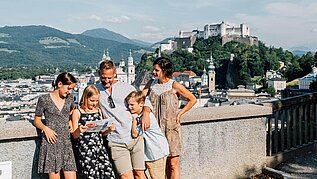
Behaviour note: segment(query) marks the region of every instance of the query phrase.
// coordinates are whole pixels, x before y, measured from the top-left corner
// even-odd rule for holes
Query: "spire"
[[[129,66],[133,65],[133,60],[131,48],[130,50],[128,60],[128,64]]]
[[[104,53],[102,59],[103,60],[111,60],[111,57],[110,59],[108,48],[104,51]]]
[[[203,73],[201,77],[201,86],[208,86],[208,75],[207,75],[205,67],[204,68]]]
[[[123,55],[121,55],[121,58],[119,66],[122,67],[126,66],[125,65],[125,63]]]
[[[209,64],[208,69],[209,69],[208,73],[214,72],[215,68],[213,61],[212,52],[210,53],[210,57],[207,61]]]

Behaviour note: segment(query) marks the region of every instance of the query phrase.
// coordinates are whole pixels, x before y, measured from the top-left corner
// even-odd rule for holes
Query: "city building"
[[[313,81],[316,81],[317,73],[317,68],[315,67],[313,67],[312,70],[312,72],[303,77],[299,79],[299,89],[309,89],[310,85]]]
[[[131,84],[135,81],[136,73],[135,75],[135,70],[134,59],[133,59],[131,50],[130,49],[129,55],[127,59],[127,64],[126,66],[125,61],[123,57],[122,55],[122,57],[119,64],[116,64],[116,70],[117,75],[116,78],[118,81],[125,82]],[[102,60],[112,60],[110,56],[109,57],[109,52],[107,48],[103,55]]]
[[[266,82],[268,87],[272,87],[276,90],[275,91],[279,93],[286,88],[286,79],[283,78],[282,74],[276,71],[272,70],[268,70],[266,73]]]
[[[253,90],[247,89],[242,85],[238,85],[238,89],[231,89],[227,91],[227,99],[230,101],[255,101],[256,99],[255,91]]]
[[[197,76],[193,71],[190,70],[186,70],[182,72],[174,72],[172,76],[173,76],[173,79],[179,82],[184,85],[184,86],[188,88],[192,85],[194,84],[190,82],[193,82],[192,78],[193,78]]]
[[[286,80],[281,78],[271,78],[267,80],[267,83],[268,87],[273,87],[277,93],[278,92],[279,92],[285,89],[286,87]]]
[[[166,43],[161,43],[160,46],[160,50],[161,52],[166,51],[172,51],[176,49],[177,49],[177,44],[176,42],[172,40],[168,40],[168,42]]]
[[[135,80],[132,85],[133,85],[137,88],[141,90],[143,90],[146,85],[148,82],[149,81],[154,78],[152,78],[152,73],[149,71],[142,71],[137,74],[139,75],[137,75]]]
[[[274,78],[282,78],[282,74],[276,71],[272,70],[267,70],[266,73],[266,80]]]

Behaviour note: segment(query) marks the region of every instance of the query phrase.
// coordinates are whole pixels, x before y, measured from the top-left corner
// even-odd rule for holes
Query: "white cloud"
[[[96,15],[90,15],[87,19],[98,21],[98,22],[102,22],[103,20],[104,19]]]
[[[121,23],[129,21],[131,18],[127,16],[123,15],[119,16],[112,16],[104,19],[105,22],[117,23]]]
[[[157,27],[148,25],[144,27],[143,30],[147,32],[157,32],[161,30],[159,27]]]
[[[193,8],[193,7],[198,9],[203,8],[205,8],[215,6],[215,5],[217,2],[218,1],[208,0],[176,0],[172,1],[167,1],[168,6],[176,8],[185,8],[189,9]]]
[[[74,19],[81,20],[89,20],[96,21],[102,23],[106,22],[113,23],[121,23],[126,22],[131,20],[131,18],[125,15],[115,16],[109,16],[103,17],[93,14],[92,15],[85,17],[78,17]]]
[[[317,5],[316,3],[312,3],[304,4],[303,2],[299,1],[295,3],[284,3],[280,2],[272,3],[267,4],[264,9],[270,14],[275,15],[289,17],[303,18],[308,17],[312,15],[317,13]]]
[[[161,40],[167,37],[166,35],[160,32],[155,32],[157,33],[153,32],[153,33],[148,32],[144,32],[142,33],[136,34],[135,37],[136,38],[151,42],[157,41],[158,39],[162,39]]]
[[[270,3],[265,6],[265,9],[268,13],[276,15],[287,16],[298,16],[298,15],[303,13],[304,9],[304,8],[296,4],[290,3]]]

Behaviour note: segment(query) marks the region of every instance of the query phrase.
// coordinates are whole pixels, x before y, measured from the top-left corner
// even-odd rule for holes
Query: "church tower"
[[[208,70],[209,68],[208,75],[208,85],[209,91],[210,93],[215,92],[215,85],[216,87],[215,81],[215,77],[216,73],[215,72],[215,68],[213,60],[214,60],[212,56],[212,52],[211,51],[210,58],[206,61],[209,62]]]
[[[130,84],[132,84],[135,80],[135,66],[133,62],[133,59],[131,49],[130,50],[128,60],[127,73],[128,81],[126,81]]]
[[[125,67],[125,63],[123,55],[122,54],[121,59],[119,65],[119,67],[124,68]]]
[[[108,48],[104,51],[104,53],[102,59],[103,60],[111,60],[111,57],[110,59]]]
[[[206,69],[204,67],[203,74],[201,77],[201,86],[204,87],[208,86],[208,77]]]

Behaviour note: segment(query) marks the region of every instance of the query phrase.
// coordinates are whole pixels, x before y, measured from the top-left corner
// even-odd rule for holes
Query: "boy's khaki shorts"
[[[165,179],[165,174],[166,162],[167,156],[166,156],[164,157],[163,157],[157,160],[153,161],[146,161],[145,163],[147,170],[148,168],[149,174],[150,172],[151,179]]]
[[[140,136],[139,137],[126,144],[118,143],[113,142],[109,141],[108,146],[110,147],[113,160],[118,173],[120,175],[124,174],[126,172],[133,170],[145,170],[144,153],[144,143],[143,138],[144,137]]]

